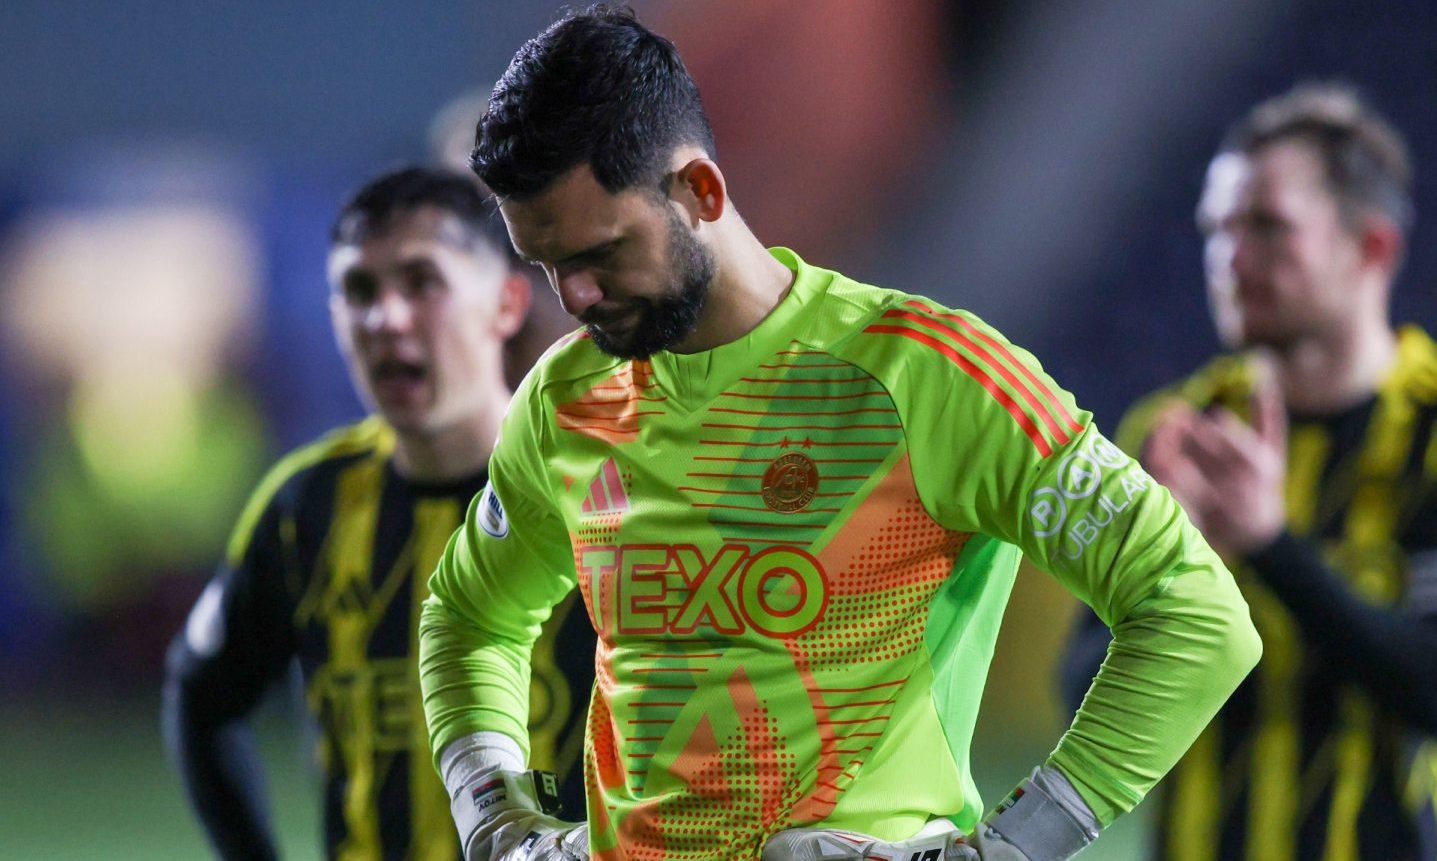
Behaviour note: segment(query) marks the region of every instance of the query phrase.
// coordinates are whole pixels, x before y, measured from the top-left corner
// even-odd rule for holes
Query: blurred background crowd
[[[201,858],[204,846],[160,750],[157,711],[163,649],[206,581],[246,495],[275,456],[360,413],[329,332],[324,266],[329,222],[347,192],[378,172],[415,159],[462,159],[485,95],[517,46],[554,17],[548,0],[179,4],[145,0],[84,4],[10,0],[0,5],[0,648],[0,728],[9,778],[0,793],[0,858]],[[1074,0],[645,0],[633,4],[648,25],[674,39],[703,91],[734,198],[760,238],[863,280],[920,293],[975,311],[1029,349],[1109,430],[1133,398],[1195,367],[1218,348],[1204,301],[1200,240],[1192,219],[1206,164],[1227,125],[1254,102],[1308,78],[1351,81],[1406,134],[1415,159],[1418,219],[1394,302],[1396,320],[1437,325],[1437,6],[1418,0]],[[1013,597],[975,746],[975,768],[989,798],[1005,790],[1054,743],[1063,724],[1052,666],[1073,613],[1072,599],[1043,574],[1027,572]],[[280,831],[294,858],[314,857],[316,812],[305,741],[278,695],[266,737]],[[1083,857],[1129,858],[1142,838],[1141,814]],[[551,294],[539,292],[541,333],[560,316]]]

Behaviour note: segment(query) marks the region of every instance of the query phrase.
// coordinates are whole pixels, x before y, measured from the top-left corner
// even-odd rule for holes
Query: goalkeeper
[[[515,250],[539,267],[583,330],[555,345],[518,390],[491,461],[490,481],[440,560],[420,622],[421,683],[433,750],[468,859],[592,857],[602,859],[974,858],[1052,861],[1072,856],[1139,800],[1179,757],[1259,657],[1260,644],[1232,578],[1168,494],[1107,440],[1033,358],[972,315],[914,296],[861,284],[757,241],[734,209],[697,90],[672,45],[623,12],[601,6],[567,16],[519,49],[479,125],[472,165],[497,196]],[[1115,632],[1111,652],[1071,728],[1010,798],[985,815],[968,767],[972,726],[1021,549],[1089,605]],[[599,637],[586,743],[587,822],[567,824],[544,813],[542,782],[526,771],[527,654],[552,606],[577,583]]]

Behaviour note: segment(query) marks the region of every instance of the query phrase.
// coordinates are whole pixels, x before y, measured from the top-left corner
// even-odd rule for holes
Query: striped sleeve
[[[943,310],[923,300],[907,299],[891,306],[864,330],[867,337],[889,340],[889,370],[884,374],[902,418],[920,496],[938,521],[949,528],[986,534],[1015,545],[1092,607],[1109,625],[1126,616],[1133,606],[1152,594],[1183,552],[1186,520],[1166,489],[1156,484],[1136,461],[1110,442],[1034,357],[969,312]]]
[[[905,297],[883,310],[863,329],[864,348],[893,397],[904,426],[920,495],[937,521],[953,529],[985,533],[1022,547],[1029,532],[1047,532],[1058,525],[1056,519],[1033,527],[1021,514],[1030,507],[1027,495],[1039,475],[1056,472],[1066,463],[1065,480],[1081,484],[1086,478],[1076,466],[1088,463],[1101,468],[1092,457],[1076,462],[1065,455],[1092,445],[1096,432],[1091,429],[1091,418],[1043,369],[1036,359],[972,314],[945,309],[923,299]],[[1068,505],[1054,503],[1051,518]]]
[[[1073,414],[1071,402],[1065,403],[1050,380],[1042,379],[1030,364],[1014,355],[1014,348],[981,323],[957,313],[936,310],[922,300],[910,299],[882,313],[881,319],[865,328],[867,333],[899,336],[923,345],[945,358],[988,393],[1011,417],[1032,443],[1039,455],[1045,457],[1069,441],[1082,427]]]

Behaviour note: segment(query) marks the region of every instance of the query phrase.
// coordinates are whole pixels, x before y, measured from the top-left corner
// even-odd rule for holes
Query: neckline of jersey
[[[772,256],[795,273],[793,282],[783,300],[751,331],[735,340],[706,351],[680,354],[666,351],[655,354],[651,360],[656,382],[669,398],[689,412],[715,398],[745,374],[754,371],[761,359],[775,355],[801,331],[793,324],[819,297],[827,283],[826,273],[809,266],[791,249],[777,246],[767,249]]]

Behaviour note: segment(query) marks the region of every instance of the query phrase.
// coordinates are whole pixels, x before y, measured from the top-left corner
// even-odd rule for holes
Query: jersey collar
[[[787,348],[804,329],[802,322],[826,289],[833,274],[808,265],[792,250],[782,247],[769,248],[769,253],[795,273],[794,281],[786,296],[753,330],[738,339],[706,351],[680,354],[666,351],[655,354],[651,360],[656,382],[672,401],[687,410],[694,410],[716,397],[745,375],[752,375],[758,365]]]

